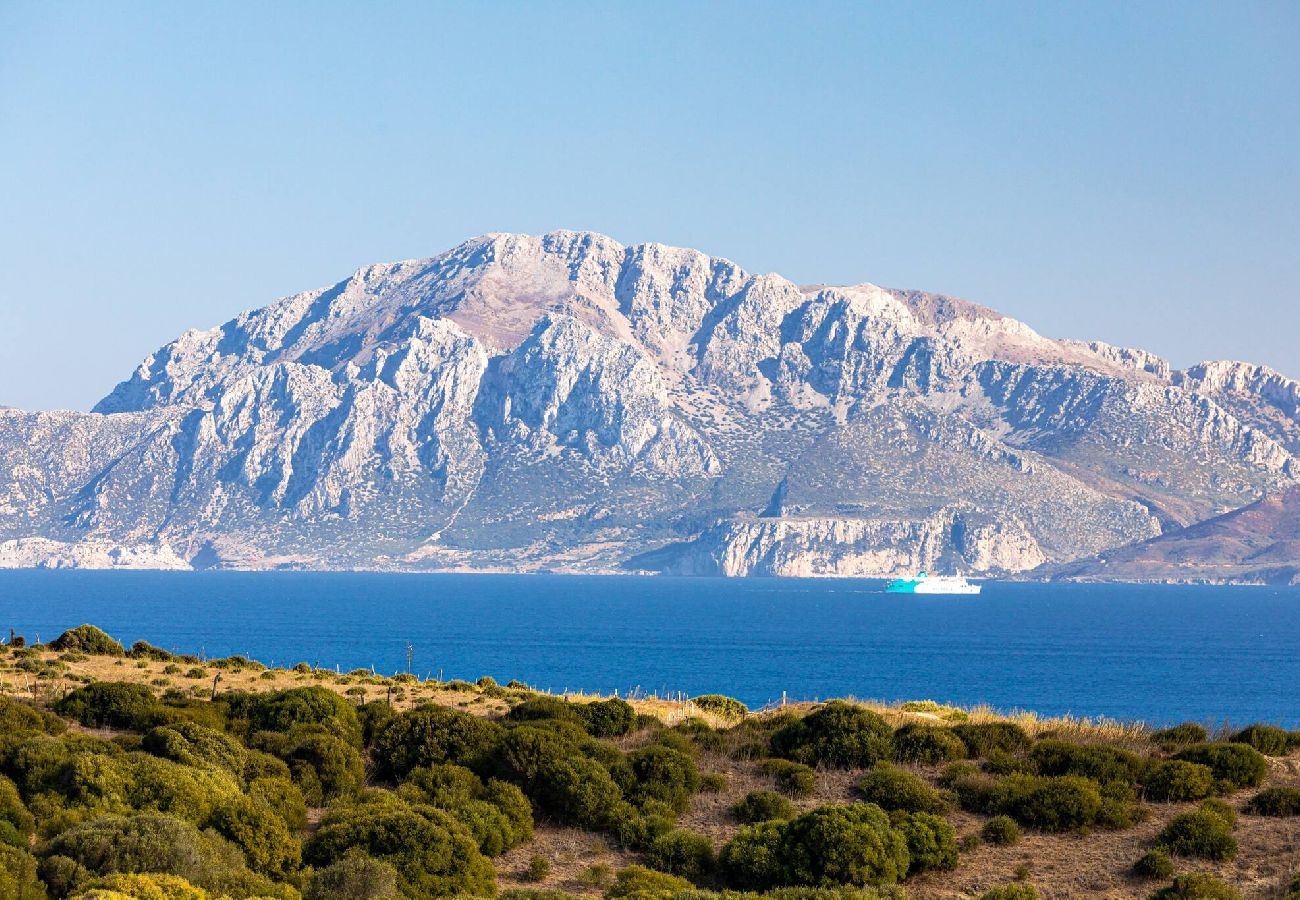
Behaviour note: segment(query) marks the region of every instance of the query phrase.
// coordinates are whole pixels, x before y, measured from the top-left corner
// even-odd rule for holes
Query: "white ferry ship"
[[[980,584],[972,584],[959,574],[955,576],[931,576],[925,571],[921,571],[913,578],[896,579],[887,586],[886,592],[893,593],[966,595],[980,594],[981,589]]]

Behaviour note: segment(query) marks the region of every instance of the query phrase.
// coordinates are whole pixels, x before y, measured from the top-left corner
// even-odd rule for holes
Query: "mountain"
[[[694,251],[651,244],[624,246],[596,233],[558,232],[541,236],[489,234],[428,259],[371,266],[328,288],[286,297],[206,331],[189,331],[147,358],[90,413],[0,411],[0,565],[173,565],[240,567],[614,571],[741,575],[883,575],[926,567],[990,574],[1039,572],[1169,534],[1292,488],[1300,475],[1300,384],[1264,367],[1214,361],[1179,372],[1149,353],[1091,342],[1053,340],[985,307],[951,297],[873,286],[802,286]]]

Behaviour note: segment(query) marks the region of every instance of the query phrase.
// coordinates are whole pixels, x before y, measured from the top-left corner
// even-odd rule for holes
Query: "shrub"
[[[319,725],[352,743],[360,743],[361,732],[355,706],[337,693],[319,686],[310,686],[284,690],[256,696],[243,695],[232,701],[232,713],[242,713],[249,721],[253,729],[284,733],[303,725]]]
[[[1287,817],[1300,815],[1300,788],[1290,787],[1272,787],[1259,792],[1246,804],[1245,811],[1253,815]]]
[[[1202,809],[1179,815],[1170,821],[1157,837],[1157,845],[1176,855],[1195,857],[1219,861],[1231,860],[1237,853],[1237,843],[1232,834],[1231,825],[1220,816],[1208,810]]]
[[[90,883],[88,892],[79,895],[73,900],[119,900],[126,897],[135,900],[209,900],[211,894],[178,876],[162,874],[117,874],[97,879]]]
[[[658,900],[658,898],[669,898],[678,893],[692,890],[694,886],[683,878],[636,865],[631,865],[619,871],[614,882],[605,895],[608,900],[618,900],[618,898],[631,898],[631,900]]]
[[[52,650],[63,652],[68,651],[84,653],[90,655],[123,656],[126,652],[121,644],[96,626],[84,624],[75,628],[65,631],[49,645]]]
[[[1145,761],[1135,754],[1116,748],[1097,745],[1085,745],[1056,740],[1038,741],[1030,753],[1030,757],[1041,775],[1060,776],[1070,775],[1089,778],[1100,783],[1115,782],[1136,783],[1145,766]]]
[[[1007,846],[1016,844],[1020,837],[1020,830],[1015,821],[1007,815],[996,815],[986,821],[981,831],[981,836],[984,841],[994,845]]]
[[[646,859],[654,869],[696,881],[710,873],[715,865],[714,853],[711,843],[705,836],[682,829],[676,829],[657,838],[650,846]]]
[[[472,766],[484,758],[501,737],[501,726],[470,714],[435,706],[425,706],[397,715],[375,738],[374,759],[378,776],[397,780],[417,767],[449,763]]]
[[[1237,811],[1231,804],[1220,798],[1212,798],[1206,800],[1200,805],[1200,809],[1211,813],[1217,816],[1230,826],[1235,825],[1237,818]]]
[[[924,725],[912,723],[903,726],[894,732],[893,740],[895,759],[899,761],[923,764],[933,764],[961,759],[967,755],[966,745],[947,727]]]
[[[63,733],[66,729],[66,723],[56,716],[28,705],[20,701],[0,695],[0,735],[11,737],[24,733],[41,733],[56,735]]]
[[[732,813],[740,822],[753,823],[772,820],[787,820],[793,818],[796,813],[795,806],[785,797],[772,791],[753,791],[732,807]]]
[[[868,767],[881,760],[892,758],[892,731],[882,717],[859,706],[837,700],[828,702],[805,717],[786,726],[772,735],[771,746],[776,755],[809,765],[825,765],[843,768]]]
[[[590,886],[605,887],[611,884],[613,877],[613,872],[610,866],[604,863],[593,863],[582,870],[577,877],[579,882]]]
[[[625,735],[632,731],[635,725],[636,713],[630,704],[618,698],[612,698],[605,700],[588,703],[577,707],[578,718],[584,725],[589,734],[598,737],[611,737]]]
[[[170,662],[178,658],[171,653],[142,640],[137,640],[125,654],[134,659],[146,659],[164,662]]]
[[[724,773],[714,773],[701,774],[700,785],[701,792],[716,793],[720,793],[725,791],[729,785],[729,779]]]
[[[812,795],[816,786],[816,775],[813,769],[809,766],[782,759],[768,759],[761,764],[760,771],[772,777],[778,790],[794,798],[804,798]]]
[[[1290,748],[1290,734],[1285,730],[1275,726],[1263,724],[1253,724],[1232,735],[1229,740],[1236,743],[1247,744],[1266,756],[1285,756]]]
[[[1152,764],[1144,777],[1143,791],[1146,799],[1159,802],[1179,802],[1203,799],[1213,793],[1215,784],[1214,774],[1207,766],[1182,760],[1169,760]]]
[[[709,694],[695,697],[691,700],[699,709],[724,719],[733,720],[743,719],[749,712],[748,707],[740,701],[731,697],[717,694]]]
[[[719,866],[726,883],[745,890],[763,891],[783,882],[784,877],[783,850],[783,823],[772,821],[757,824],[740,830],[723,848],[719,856]]]
[[[530,859],[525,874],[526,880],[533,882],[540,882],[545,881],[550,874],[551,870],[551,862],[546,858],[539,855],[533,855]]]
[[[280,881],[297,870],[301,862],[301,846],[291,833],[283,818],[264,803],[242,796],[226,802],[216,808],[206,824],[243,851],[248,866],[255,871]]]
[[[1291,881],[1286,894],[1284,900],[1300,900],[1300,873],[1297,873]]]
[[[72,691],[55,704],[55,711],[63,717],[75,720],[86,727],[98,727],[139,728],[145,726],[150,718],[158,710],[158,704],[151,690],[143,685],[120,682],[96,682]]]
[[[35,820],[24,804],[14,783],[7,777],[0,775],[0,842],[6,843],[25,848],[35,827]]]
[[[945,811],[949,805],[936,789],[916,775],[887,763],[879,763],[859,781],[858,788],[866,800],[888,810],[902,810],[908,812],[923,812],[932,813]]]
[[[1151,894],[1151,900],[1180,900],[1180,898],[1196,898],[1196,900],[1241,900],[1241,893],[1210,874],[1197,872],[1178,875],[1170,885]]]
[[[1000,779],[992,788],[987,807],[991,812],[1009,815],[1022,825],[1048,832],[1062,832],[1083,829],[1095,823],[1102,806],[1101,794],[1096,784],[1090,780],[1074,776],[1050,777],[1015,775]]]
[[[1174,872],[1174,865],[1168,852],[1159,847],[1148,852],[1138,859],[1133,868],[1134,874],[1140,877],[1154,880],[1170,878]]]
[[[964,723],[953,726],[950,731],[965,744],[969,757],[980,758],[986,756],[990,751],[995,750],[1012,753],[1024,750],[1030,746],[1031,740],[1022,727],[1010,722],[987,722],[983,723]]]
[[[1188,747],[1177,754],[1176,759],[1204,765],[1211,770],[1217,780],[1233,788],[1256,787],[1262,783],[1267,771],[1267,763],[1263,755],[1249,745],[1236,743],[1206,743]]]
[[[1009,884],[994,888],[980,895],[980,900],[1037,900],[1039,892],[1030,884]]]
[[[953,826],[939,816],[924,812],[916,812],[906,817],[897,827],[905,839],[909,855],[908,875],[930,870],[949,870],[957,867],[959,858],[956,835]]]
[[[390,864],[359,853],[347,853],[335,862],[315,873],[303,895],[303,900],[396,900],[400,897],[397,872]]]
[[[946,788],[950,788],[959,780],[980,775],[980,770],[977,764],[966,760],[959,760],[944,767],[939,776],[939,783]]]
[[[523,843],[532,837],[533,818],[531,805],[519,788],[512,784],[491,779],[486,785],[472,772],[457,766],[446,765],[427,769],[413,770],[408,779],[399,789],[398,794],[413,804],[425,803],[448,811],[470,830],[485,856],[496,856]]]
[[[804,814],[782,827],[780,855],[784,881],[789,884],[814,886],[829,883],[864,885],[887,885],[896,883],[906,876],[909,865],[909,853],[905,837],[891,827],[887,813],[872,804],[854,804],[847,806],[828,805]]]
[[[559,698],[543,695],[529,698],[513,707],[505,717],[512,721],[526,722],[552,719],[576,722],[580,720],[575,706]]]
[[[1171,751],[1194,744],[1204,743],[1208,740],[1209,734],[1206,728],[1196,723],[1188,722],[1158,731],[1151,735],[1152,742],[1166,751]]]
[[[238,740],[224,733],[187,721],[182,721],[157,727],[145,734],[142,741],[142,747],[146,752],[190,766],[212,765],[223,769],[242,779],[249,752]]]
[[[460,894],[489,895],[495,892],[495,874],[491,864],[480,852],[472,836],[446,812],[430,808],[415,810],[395,798],[385,798],[333,808],[304,849],[304,861],[317,866],[328,866],[342,858],[349,850],[358,850],[374,858],[390,863],[398,873],[400,887],[405,894],[416,896],[439,896]]]
[[[10,900],[44,900],[46,895],[45,888],[38,876],[37,860],[24,848],[20,848],[0,843],[0,897]]]
[[[688,755],[666,747],[652,745],[629,754],[628,760],[636,780],[632,798],[641,804],[650,799],[662,801],[678,812],[684,811],[691,795],[699,788],[699,776],[694,760]]]
[[[288,766],[293,782],[299,787],[306,802],[315,807],[334,800],[352,796],[365,784],[364,764],[356,747],[319,726],[299,726],[286,735],[261,732],[254,736],[251,743],[280,757]]]
[[[593,760],[579,756],[557,759],[546,763],[532,783],[529,795],[545,810],[562,821],[587,829],[600,829],[614,824],[611,815],[623,799],[621,791],[606,769]]]
[[[290,831],[299,831],[306,827],[306,804],[300,789],[286,777],[259,777],[248,781],[247,794],[250,799],[264,803],[281,817]]]

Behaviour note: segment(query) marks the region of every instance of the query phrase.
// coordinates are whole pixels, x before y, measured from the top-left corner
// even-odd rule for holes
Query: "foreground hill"
[[[694,251],[649,244],[626,247],[595,233],[558,232],[542,236],[490,234],[428,259],[367,267],[332,287],[284,298],[211,330],[188,332],[147,359],[88,414],[0,411],[0,564],[634,571],[737,575],[886,575],[928,567],[991,574],[1023,573],[1140,543],[1284,491],[1300,477],[1300,384],[1263,367],[1215,361],[1178,372],[1145,351],[1043,337],[1024,324],[964,300],[873,286],[802,286]]]
[[[873,898],[1287,898],[1300,898],[1300,851],[1295,841],[1300,805],[1300,734],[1261,724],[1215,735],[1192,723],[1157,732],[1141,725],[1002,716],[921,702],[892,707],[835,700],[754,714],[729,697],[674,701],[544,695],[516,682],[442,682],[361,670],[343,674],[306,664],[272,670],[246,658],[202,659],[139,643],[127,651],[97,629],[81,625],[45,647],[0,646],[0,897],[90,900],[247,898],[389,900],[399,897],[499,896],[504,900],[561,900],[573,896],[675,900],[869,900]]]

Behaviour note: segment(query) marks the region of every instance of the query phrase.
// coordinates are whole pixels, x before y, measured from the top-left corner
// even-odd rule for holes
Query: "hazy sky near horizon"
[[[433,255],[480,232],[592,229],[629,243],[649,240],[692,247],[801,282],[870,282],[967,296],[1028,322],[1042,333],[1146,347],[1182,366],[1204,358],[1248,358],[1300,376],[1300,3],[837,3],[57,3],[0,1],[0,406],[87,409],[152,350],[191,327],[208,328],[276,297],[333,283],[365,263]]]

